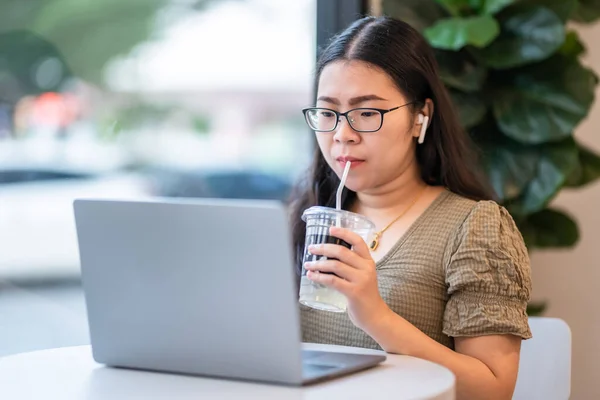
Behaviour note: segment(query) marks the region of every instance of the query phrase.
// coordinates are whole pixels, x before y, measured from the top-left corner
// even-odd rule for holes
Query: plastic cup
[[[353,231],[363,238],[367,244],[371,241],[375,226],[372,222],[362,215],[332,208],[315,206],[308,209],[302,214],[302,220],[306,222],[306,238],[303,256],[303,262],[299,298],[300,303],[315,309],[334,312],[346,312],[347,306],[347,300],[345,296],[336,290],[310,280],[306,275],[304,263],[310,261],[315,261],[326,258],[308,253],[308,246],[312,244],[331,243],[351,248],[350,244],[329,234],[330,227],[337,226]]]

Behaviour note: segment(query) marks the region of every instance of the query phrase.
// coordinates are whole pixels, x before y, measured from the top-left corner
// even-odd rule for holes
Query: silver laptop
[[[74,202],[82,275],[94,360],[109,366],[296,385],[313,383],[372,367],[385,360],[385,354],[375,355],[307,351],[302,349],[298,297],[292,263],[291,241],[286,210],[279,202],[240,200],[154,199],[136,201],[79,199]]]

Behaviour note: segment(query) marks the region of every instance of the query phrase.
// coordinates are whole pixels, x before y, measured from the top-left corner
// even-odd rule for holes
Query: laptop
[[[280,202],[249,200],[151,198],[140,200],[78,199],[73,203],[92,350],[95,361],[108,366],[300,386],[334,378],[375,366],[386,359],[385,353],[362,354],[310,351],[303,349],[298,300],[287,211]]]

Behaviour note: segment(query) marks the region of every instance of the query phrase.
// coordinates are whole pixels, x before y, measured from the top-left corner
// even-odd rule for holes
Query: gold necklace
[[[378,232],[376,232],[374,237],[369,246],[370,250],[374,251],[378,248],[379,244],[379,240],[383,233],[390,227],[407,213],[418,200],[425,191],[427,187],[426,185],[402,213],[391,222],[384,228]]]

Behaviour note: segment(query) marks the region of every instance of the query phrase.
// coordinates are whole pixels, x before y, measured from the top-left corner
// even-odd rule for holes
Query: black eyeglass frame
[[[345,117],[350,127],[357,132],[362,133],[370,133],[379,131],[383,125],[384,119],[384,115],[388,113],[404,107],[416,103],[413,101],[408,103],[395,107],[388,109],[384,109],[368,107],[363,107],[351,109],[347,111],[342,113],[332,109],[324,107],[308,107],[301,110],[303,114],[306,122],[309,126],[312,129],[316,132],[326,133],[335,131],[339,124],[341,117]],[[379,112],[381,116],[381,120],[378,128],[373,130],[359,130],[354,127],[348,117],[348,114],[352,112],[358,110],[371,110]],[[324,110],[329,111],[335,114],[336,116],[335,124],[333,128],[328,130],[322,130],[314,129],[309,122],[309,118],[307,114],[311,110]]]

